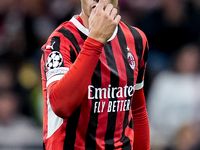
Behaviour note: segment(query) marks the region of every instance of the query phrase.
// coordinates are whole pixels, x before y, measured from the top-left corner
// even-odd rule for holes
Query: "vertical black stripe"
[[[60,51],[60,37],[56,36],[52,37],[51,42],[51,46],[54,48],[50,50],[55,51],[61,52]],[[64,63],[63,61],[60,67],[64,67]]]
[[[139,68],[140,64],[143,52],[143,41],[142,37],[139,32],[135,29],[131,27],[128,25],[127,25],[135,40],[135,45],[136,51],[138,58],[138,66]]]
[[[143,81],[143,77],[145,70],[145,66],[144,66],[139,70],[138,75],[138,77],[136,83],[141,83]]]
[[[71,63],[74,63],[76,59],[76,55],[74,50],[70,44],[70,59]]]
[[[53,46],[52,52],[53,51],[59,51],[60,53],[60,37],[56,36],[54,36],[53,38],[52,36],[51,42],[51,46]]]
[[[80,115],[81,106],[79,106],[75,111],[68,119],[66,129],[66,134],[64,142],[64,148],[62,149],[67,150],[73,150],[74,148],[75,141],[76,137],[76,130],[77,128]]]
[[[87,39],[87,36],[84,34],[79,30],[78,31],[81,37],[84,41]]]
[[[76,50],[76,51],[78,54],[81,50],[78,43],[76,38],[71,31],[65,28],[61,28],[58,32],[62,33],[65,37],[69,39],[74,46]]]
[[[129,127],[132,129],[134,129],[133,124],[133,119],[132,117],[129,123]]]
[[[117,34],[120,46],[122,52],[125,65],[127,78],[127,86],[133,85],[134,81],[134,75],[133,71],[129,65],[127,58],[127,44],[126,39],[122,30],[120,26],[119,26],[118,30],[118,34]],[[124,144],[123,149],[124,150],[128,149],[130,150],[131,148],[130,140],[129,138],[125,136],[125,129],[129,124],[128,119],[129,111],[126,111],[125,114],[123,125],[123,130],[122,137],[120,141]],[[131,99],[131,97],[127,97],[127,99]]]
[[[117,67],[114,56],[111,44],[111,42],[109,42],[105,44],[104,49],[105,47],[105,51],[107,62],[107,63],[111,71],[110,80],[111,78],[111,88],[114,87],[118,87],[119,85],[119,76],[118,72]],[[114,137],[116,121],[117,116],[117,112],[110,112],[108,113],[107,128],[105,136],[105,150],[110,150],[114,149]],[[117,101],[117,98],[110,98],[109,101]],[[118,90],[115,90],[115,96],[117,91]]]
[[[146,45],[144,55],[143,57],[144,65],[143,67],[139,69],[138,75],[136,83],[141,83],[143,81],[143,77],[146,69],[146,65],[148,56],[148,51],[149,53],[148,49],[148,45],[146,42]]]
[[[46,66],[45,55],[44,51],[42,51],[43,63],[44,63],[43,68],[44,74],[46,78],[46,70],[47,70]]]
[[[144,56],[144,62],[147,62],[149,50],[148,47],[148,43],[146,43],[146,45],[144,54],[143,58]]]
[[[88,129],[86,135],[85,148],[87,149],[91,148],[92,149],[96,149],[96,132],[98,121],[98,115],[99,115],[98,113],[94,113],[94,110],[95,102],[100,101],[99,99],[94,99],[96,100],[92,100],[92,106],[90,114],[89,124],[88,125]],[[92,79],[92,85],[96,88],[101,88],[101,62],[99,61],[94,72]],[[93,97],[95,92],[93,90]]]
[[[149,53],[148,49],[148,45],[146,43],[146,46],[143,58],[144,64],[145,65],[141,68],[140,69],[138,73],[138,75],[136,83],[141,83],[143,79],[144,74],[146,69],[146,65],[148,56],[148,51]]]
[[[44,141],[43,143],[43,150],[47,149],[45,147]]]

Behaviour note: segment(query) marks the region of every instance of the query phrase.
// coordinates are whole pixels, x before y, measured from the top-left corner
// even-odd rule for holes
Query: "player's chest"
[[[123,44],[125,45],[120,45],[119,43],[113,42],[109,42],[105,44],[105,45],[100,56],[99,62],[94,73],[101,74],[97,77],[101,78],[102,82],[109,80],[109,82],[115,82],[119,83],[117,84],[123,86],[128,84],[129,85],[135,85],[138,73],[138,57],[135,49],[131,49],[129,45]]]

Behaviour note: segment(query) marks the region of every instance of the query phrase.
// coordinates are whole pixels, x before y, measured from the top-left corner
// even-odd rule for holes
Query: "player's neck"
[[[83,24],[88,30],[89,28],[88,16],[84,13],[82,12],[80,15],[81,18],[83,22]]]

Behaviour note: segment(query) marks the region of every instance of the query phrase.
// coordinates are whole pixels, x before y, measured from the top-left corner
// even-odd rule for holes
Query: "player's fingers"
[[[110,16],[113,18],[111,19],[115,19],[118,11],[117,10],[116,8],[113,8],[111,11]]]
[[[106,7],[105,11],[109,16],[111,14],[113,7],[113,5],[112,4],[108,4]]]
[[[117,15],[114,20],[116,24],[120,24],[119,23],[121,19],[121,16],[119,15]]]
[[[99,10],[103,10],[105,5],[105,0],[99,0],[99,2],[97,6],[98,11]]]

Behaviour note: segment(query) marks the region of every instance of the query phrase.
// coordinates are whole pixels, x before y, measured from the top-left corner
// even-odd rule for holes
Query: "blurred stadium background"
[[[142,29],[146,34],[149,41],[150,51],[149,55],[145,81],[145,90],[151,130],[151,144],[152,150],[200,150],[199,130],[200,124],[200,76],[199,72],[200,48],[200,0],[119,0],[120,13],[122,17],[122,21]],[[43,102],[41,85],[40,66],[40,60],[42,52],[40,48],[46,41],[51,32],[61,23],[70,19],[74,15],[80,13],[80,0],[0,0],[0,150],[42,150],[42,124]]]

